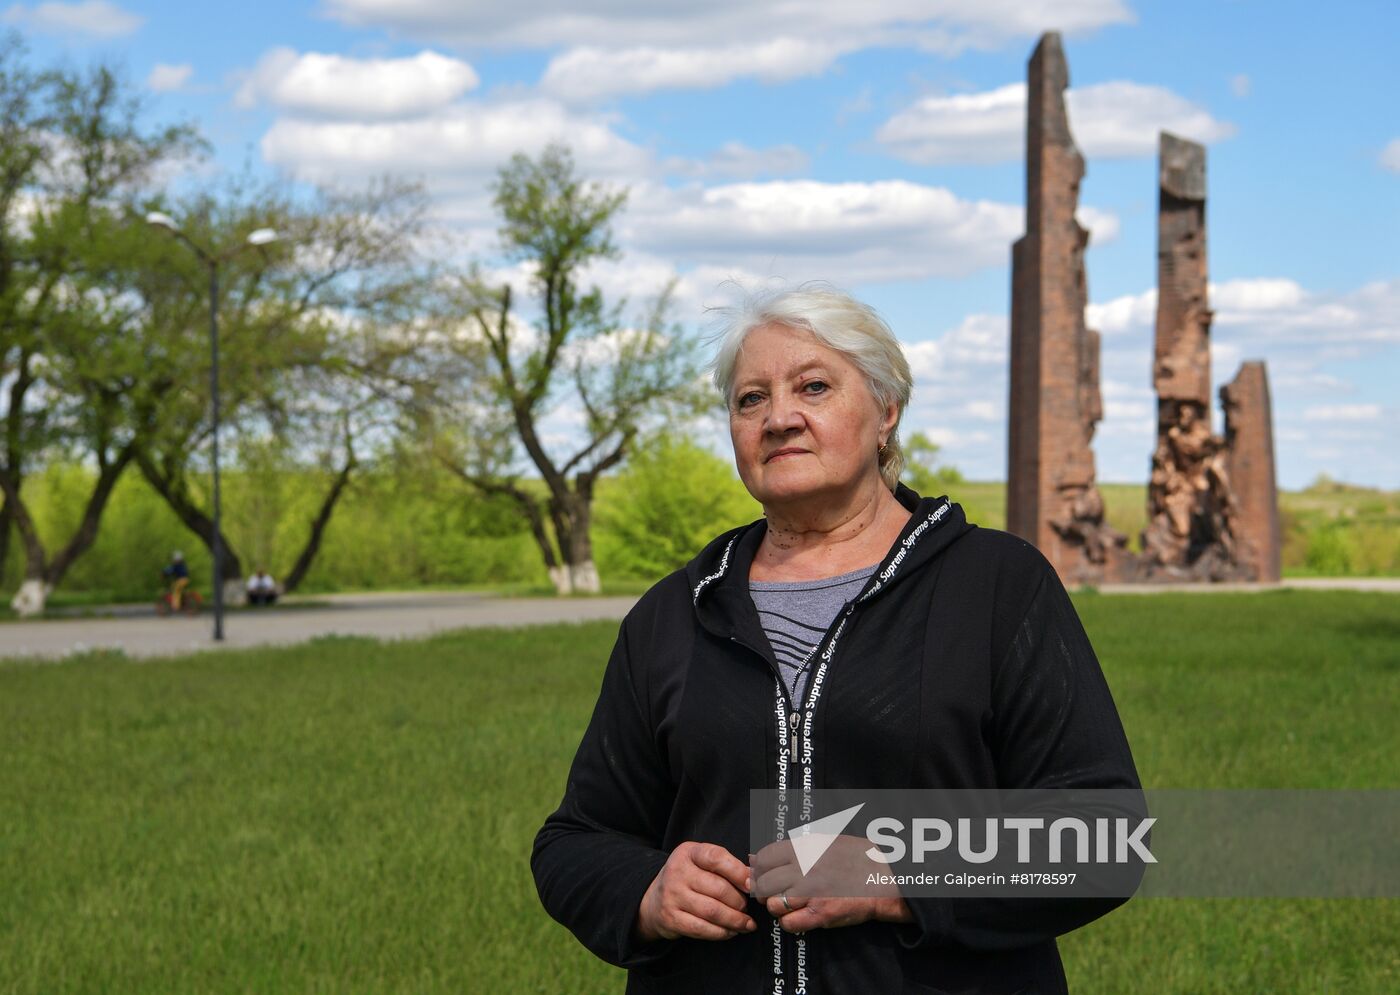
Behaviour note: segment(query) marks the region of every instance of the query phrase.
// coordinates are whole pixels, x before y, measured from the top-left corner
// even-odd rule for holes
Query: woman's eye
[[[737,405],[742,408],[749,406],[750,399],[758,399],[759,395],[755,392],[751,392],[740,397]]]
[[[819,389],[813,393],[821,393],[827,391],[827,385],[821,381],[813,381],[804,385],[804,390],[814,387],[819,388]]]

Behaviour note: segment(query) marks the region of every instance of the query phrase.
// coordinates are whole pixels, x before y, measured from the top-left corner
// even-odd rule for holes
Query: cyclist
[[[189,582],[189,570],[181,551],[177,550],[172,553],[170,563],[163,569],[162,573],[169,581],[172,610],[178,612],[182,608],[183,593]]]

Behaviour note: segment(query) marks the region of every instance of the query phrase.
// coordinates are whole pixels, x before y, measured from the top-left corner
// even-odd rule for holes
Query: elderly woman
[[[872,309],[835,290],[802,288],[760,297],[736,314],[719,347],[713,377],[727,403],[737,470],[765,517],[717,537],[691,563],[653,586],[624,619],[560,806],[536,836],[532,865],[543,906],[597,956],[629,970],[628,993],[1063,992],[1067,988],[1054,938],[1103,914],[1123,899],[830,898],[754,897],[747,850],[751,788],[1137,788],[1138,780],[1123,730],[1090,643],[1052,566],[1031,544],[1010,534],[973,525],[947,497],[922,497],[898,481],[903,463],[896,431],[912,390],[909,368],[895,336]]]

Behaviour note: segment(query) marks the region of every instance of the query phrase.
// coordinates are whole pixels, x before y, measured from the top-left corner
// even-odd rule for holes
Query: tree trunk
[[[95,541],[101,518],[116,482],[132,457],[132,449],[128,446],[110,463],[103,461],[98,478],[84,508],[83,515],[73,535],[53,559],[49,560],[37,527],[19,492],[18,483],[6,474],[0,486],[5,495],[5,511],[7,518],[12,517],[21,537],[25,556],[24,579],[10,606],[23,618],[42,614],[46,606],[47,598],[61,581],[70,567]]]
[[[600,578],[592,557],[570,564],[573,590],[578,593],[597,594],[601,593],[601,587]]]
[[[0,578],[2,578],[8,555],[8,551],[10,543],[13,517],[12,510],[6,500],[0,507]]]
[[[483,493],[491,495],[503,495],[511,498],[524,513],[537,546],[540,551],[550,580],[559,596],[569,595],[572,590],[571,573],[566,563],[562,563],[555,552],[555,547],[549,536],[545,520],[537,500],[508,482],[496,481],[469,474],[450,460],[442,459],[443,464],[467,483]],[[557,531],[560,521],[554,514],[554,503],[550,501],[550,513]],[[565,549],[561,541],[560,550]]]
[[[185,526],[199,538],[212,553],[214,531],[212,519],[196,506],[183,489],[161,470],[144,450],[138,449],[134,457],[145,478],[176,514]],[[223,578],[226,584],[230,581],[241,581],[243,577],[242,562],[225,535],[221,533],[223,556]],[[239,593],[237,600],[242,600]]]
[[[16,530],[20,536],[25,563],[22,583],[11,603],[13,610],[22,617],[30,617],[44,612],[47,597],[51,589],[46,581],[46,561],[45,551],[35,523],[20,495],[18,481],[8,473],[0,477],[0,486],[4,492],[7,508],[11,510]]]
[[[52,589],[40,579],[27,577],[22,582],[16,594],[10,602],[11,608],[21,617],[27,618],[42,615],[45,609],[47,598]]]
[[[338,474],[312,523],[309,536],[294,565],[283,581],[283,593],[291,593],[301,582],[308,571],[320,547],[325,528],[332,516],[335,505],[345,489],[356,463],[352,452],[345,465]]]
[[[549,578],[555,589],[557,596],[569,596],[573,590],[572,574],[568,565],[556,565],[547,567]]]
[[[576,593],[597,594],[601,592],[600,578],[594,562],[591,538],[591,494],[570,494],[563,516],[569,521],[566,555],[571,581],[572,592]]]
[[[133,449],[129,445],[120,451],[115,461],[101,465],[99,477],[84,509],[83,516],[74,534],[48,565],[44,578],[50,590],[58,585],[74,562],[91,547],[97,536],[100,521],[116,483],[133,457]]]

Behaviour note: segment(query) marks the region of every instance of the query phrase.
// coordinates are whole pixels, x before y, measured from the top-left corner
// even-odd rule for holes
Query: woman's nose
[[[765,427],[768,432],[783,433],[803,426],[803,419],[796,398],[784,392],[774,392],[770,400]]]

